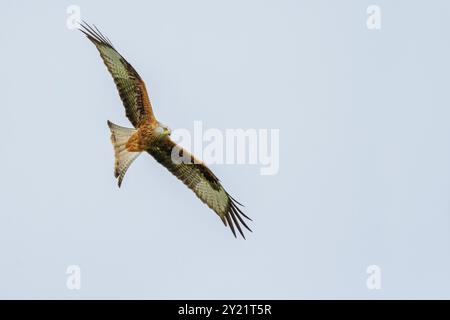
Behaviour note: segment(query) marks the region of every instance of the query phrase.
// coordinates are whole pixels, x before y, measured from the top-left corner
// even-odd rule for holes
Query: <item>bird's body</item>
[[[143,152],[147,152],[158,162],[166,168],[196,194],[199,199],[210,207],[221,219],[225,225],[230,227],[236,237],[235,226],[244,239],[241,224],[251,231],[242,218],[248,218],[237,205],[241,205],[227,193],[218,179],[207,166],[170,139],[170,129],[155,118],[145,84],[137,72],[115,49],[110,41],[96,29],[83,22],[80,30],[94,43],[113,78],[125,108],[127,116],[134,128],[125,128],[108,121],[108,125],[111,131],[111,139],[115,154],[115,176],[120,187],[127,170],[134,160]]]

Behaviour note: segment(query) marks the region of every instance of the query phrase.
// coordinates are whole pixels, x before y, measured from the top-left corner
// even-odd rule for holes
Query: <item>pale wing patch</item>
[[[102,58],[113,76],[114,81],[119,91],[119,95],[120,95],[125,104],[127,116],[129,117],[134,126],[138,126],[142,120],[143,115],[141,113],[139,102],[139,95],[142,93],[137,90],[138,88],[136,84],[137,79],[127,68],[121,56],[113,49],[104,45],[98,48]]]
[[[227,211],[228,204],[229,200],[227,195],[223,188],[221,188],[218,190],[214,190],[211,186],[209,182],[205,180],[202,180],[195,185],[194,190],[198,195],[202,199],[204,199],[205,203],[218,214],[222,218],[224,217]]]

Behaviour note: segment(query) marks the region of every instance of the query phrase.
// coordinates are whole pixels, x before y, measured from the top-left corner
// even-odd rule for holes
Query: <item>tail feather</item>
[[[115,170],[114,174],[117,179],[118,177],[118,186],[120,187],[122,183],[124,177],[127,170],[134,160],[139,156],[141,152],[132,152],[128,151],[126,145],[129,139],[136,131],[135,129],[127,128],[119,126],[109,121],[108,120],[108,125],[111,131],[111,140],[114,148],[115,154]]]

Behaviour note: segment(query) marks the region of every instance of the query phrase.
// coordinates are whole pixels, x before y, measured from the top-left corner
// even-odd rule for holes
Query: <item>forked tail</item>
[[[135,159],[139,156],[141,152],[136,152],[128,151],[127,147],[127,143],[129,139],[136,131],[135,129],[123,127],[117,125],[113,123],[108,120],[108,125],[111,131],[111,140],[114,148],[115,156],[115,170],[114,174],[117,179],[118,177],[118,186],[120,187],[123,179],[127,170]]]

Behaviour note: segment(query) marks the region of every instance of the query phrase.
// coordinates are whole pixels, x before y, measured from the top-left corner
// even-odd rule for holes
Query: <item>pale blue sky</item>
[[[0,32],[2,67],[0,144],[2,176],[0,188],[0,298],[261,298],[450,298],[450,91],[450,1],[293,1],[170,1],[2,1]],[[172,128],[191,128],[197,119],[212,128],[280,128],[280,174],[261,177],[258,165],[217,165],[211,166],[229,191],[246,205],[245,212],[255,220],[247,240],[234,239],[217,217],[174,177],[147,155],[141,156],[129,170],[120,190],[113,176],[113,153],[105,120],[129,126],[113,83],[93,45],[78,32],[66,29],[67,5],[80,5],[82,18],[98,26],[145,79],[158,118]],[[366,26],[366,8],[375,2],[382,10],[382,30],[370,32]],[[382,289],[374,292],[366,288],[366,266],[378,264],[382,271]],[[70,264],[82,267],[81,290],[72,292],[66,288],[66,269]]]

